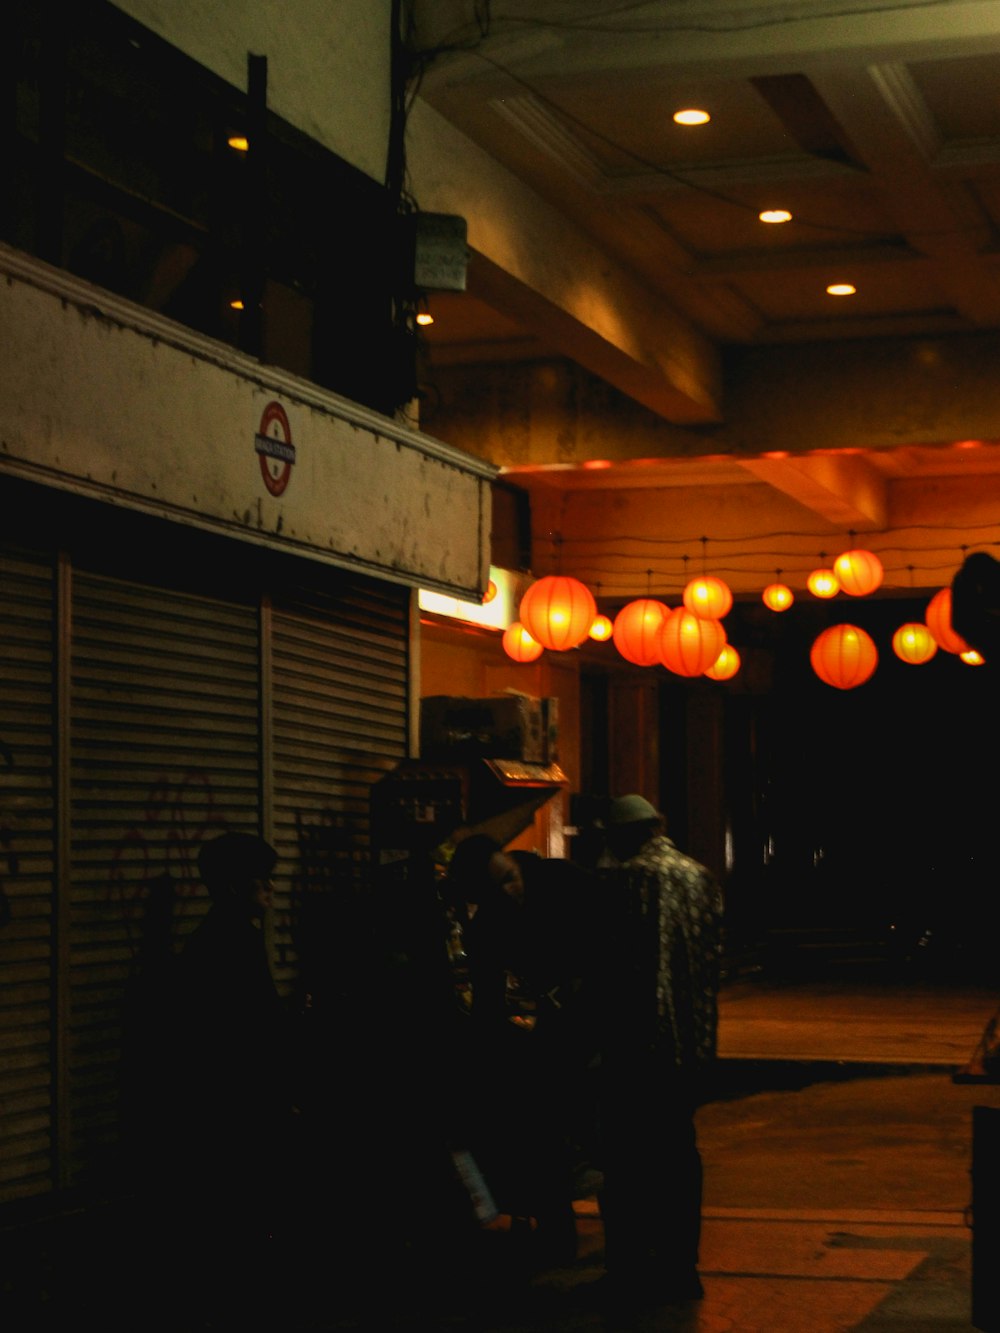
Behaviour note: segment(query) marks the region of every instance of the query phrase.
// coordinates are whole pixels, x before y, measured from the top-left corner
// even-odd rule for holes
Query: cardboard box
[[[520,695],[505,695],[486,698],[431,696],[421,699],[421,722],[420,751],[422,758],[462,758],[475,757],[516,759],[530,763],[547,763],[547,727],[542,701]]]

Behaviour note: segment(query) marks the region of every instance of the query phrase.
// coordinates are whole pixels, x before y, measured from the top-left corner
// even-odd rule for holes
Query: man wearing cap
[[[697,1299],[703,1292],[697,1269],[701,1226],[702,1166],[694,1125],[701,1078],[715,1056],[723,906],[721,888],[709,869],[682,853],[664,833],[662,816],[643,796],[629,793],[610,802],[606,823],[608,856],[604,868],[607,928],[601,1011],[601,1102],[603,1187],[600,1200],[608,1284],[613,1295],[631,1301],[673,1302]]]

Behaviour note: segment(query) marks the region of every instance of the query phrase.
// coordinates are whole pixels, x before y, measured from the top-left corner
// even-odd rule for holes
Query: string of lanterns
[[[673,608],[650,594],[627,602],[613,619],[598,612],[595,597],[581,580],[560,573],[540,578],[527,589],[520,602],[518,617],[503,635],[503,649],[516,662],[536,661],[545,649],[561,652],[578,647],[589,638],[602,642],[611,639],[622,658],[641,667],[661,665],[681,677],[705,676],[718,682],[732,679],[742,667],[738,650],[728,643],[723,620],[733,606],[733,593],[721,577],[704,573],[685,582],[680,606]],[[840,622],[820,632],[810,648],[810,663],[818,678],[842,691],[855,688],[872,678],[878,664],[878,650],[870,634],[858,625]],[[958,656],[969,665],[981,665],[984,659],[954,631],[951,622],[951,588],[946,585],[928,603],[925,622],[906,622],[894,632],[891,649],[902,662],[918,666],[930,661],[939,649]],[[831,566],[821,565],[810,574],[807,585],[815,597],[828,600],[840,592],[855,598],[869,596],[881,586],[885,572],[877,554],[853,546],[836,557]],[[775,580],[761,593],[764,604],[777,614],[786,611],[795,599],[776,569]]]

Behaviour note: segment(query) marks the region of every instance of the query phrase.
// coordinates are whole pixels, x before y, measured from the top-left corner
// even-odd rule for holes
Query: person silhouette
[[[198,859],[199,872],[211,898],[211,907],[177,956],[171,988],[170,1036],[166,1058],[171,1137],[161,1146],[168,1172],[164,1191],[173,1230],[182,1249],[176,1268],[188,1276],[187,1303],[197,1302],[209,1322],[233,1322],[263,1310],[270,1295],[261,1284],[278,1269],[275,1254],[294,1206],[293,1192],[299,1173],[295,1159],[297,1105],[293,1062],[292,1015],[279,996],[269,968],[263,926],[271,900],[277,852],[264,838],[241,832],[225,832],[202,845]]]

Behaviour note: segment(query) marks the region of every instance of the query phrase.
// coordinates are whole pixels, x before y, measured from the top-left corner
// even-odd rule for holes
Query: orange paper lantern
[[[683,592],[683,601],[686,608],[692,613],[701,617],[718,620],[725,616],[731,609],[733,602],[732,591],[722,579],[709,575],[690,580]]]
[[[661,626],[671,610],[661,601],[650,598],[639,598],[624,605],[615,618],[613,629],[613,639],[618,652],[628,661],[640,666],[652,666],[660,661],[658,634]]]
[[[508,656],[517,662],[526,663],[537,659],[543,653],[543,647],[528,632],[520,622],[515,621],[505,630],[502,640],[503,647]]]
[[[613,623],[607,615],[602,614],[598,614],[594,619],[589,632],[589,637],[594,640],[600,642],[606,641],[612,636],[613,630]]]
[[[658,636],[659,658],[662,664],[676,674],[691,677],[703,674],[715,663],[726,643],[726,634],[721,622],[696,616],[684,607],[679,607],[669,613],[662,623]]]
[[[790,588],[779,582],[775,582],[763,590],[762,599],[765,605],[774,612],[781,612],[786,610],[793,604],[794,596]]]
[[[907,622],[900,626],[893,635],[892,644],[893,650],[902,661],[911,664],[925,664],[937,653],[938,646],[927,625],[919,622]]]
[[[843,591],[850,596],[865,596],[875,591],[882,584],[884,573],[882,563],[874,553],[863,549],[855,549],[843,553],[836,558],[833,569]]]
[[[724,681],[730,679],[739,671],[741,663],[740,655],[736,649],[727,643],[723,648],[715,663],[703,673],[715,681]]]
[[[971,646],[952,629],[951,617],[952,595],[950,585],[938,590],[929,603],[926,612],[926,623],[939,647],[947,652],[959,655],[969,650]]]
[[[532,637],[545,648],[564,652],[578,646],[587,638],[597,610],[595,600],[587,587],[575,578],[559,575],[551,575],[542,578],[530,586],[522,598],[519,609],[519,619]]]
[[[833,570],[829,568],[818,568],[810,573],[807,580],[807,586],[810,592],[815,596],[822,599],[828,599],[834,597],[840,590],[839,582]]]
[[[878,655],[874,641],[865,630],[850,624],[837,624],[826,629],[815,639],[810,652],[810,660],[815,672],[825,683],[842,690],[854,688],[866,682],[877,667]]]

